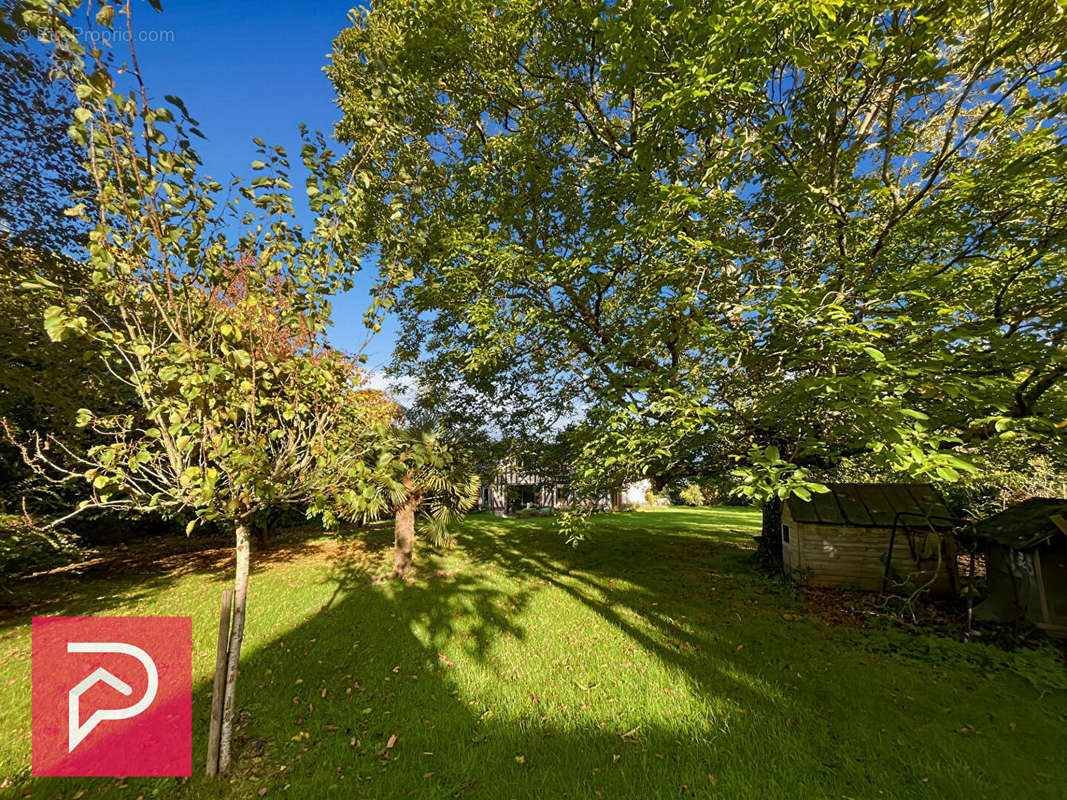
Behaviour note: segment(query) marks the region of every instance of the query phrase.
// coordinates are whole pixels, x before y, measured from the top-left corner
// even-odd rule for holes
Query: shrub
[[[54,532],[47,535],[36,528],[23,517],[11,514],[0,515],[0,576],[6,577],[55,567],[74,561],[80,553],[74,539],[68,535]]]
[[[705,506],[705,500],[704,493],[699,485],[689,482],[682,486],[679,493],[679,497],[684,504],[691,506]]]

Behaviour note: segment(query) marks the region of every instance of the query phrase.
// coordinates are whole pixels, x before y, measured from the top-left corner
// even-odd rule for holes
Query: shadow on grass
[[[740,630],[763,599],[766,606],[792,602],[756,569],[752,555],[755,549],[747,532],[737,529],[730,533],[723,523],[754,527],[753,516],[743,511],[733,514],[725,512],[714,517],[708,512],[672,512],[665,530],[648,529],[649,514],[613,515],[602,519],[591,540],[573,548],[558,535],[546,535],[546,524],[522,520],[484,520],[477,529],[465,528],[457,538],[464,551],[475,561],[493,565],[514,579],[533,578],[563,592],[604,619],[646,650],[690,677],[696,687],[718,692],[731,688],[725,670],[713,670],[714,685],[702,686],[709,680],[706,658],[742,643]],[[737,630],[738,638],[730,638],[729,629]],[[485,536],[487,526],[495,535]],[[753,690],[751,681],[743,689]]]
[[[613,713],[607,703],[599,714],[591,709],[597,686],[575,678],[582,664],[560,665],[550,683],[530,680],[537,668],[524,659],[501,656],[534,647],[527,630],[535,597],[551,585],[590,605],[639,649],[647,648],[677,666],[711,640],[670,631],[670,641],[661,641],[554,577],[533,543],[563,555],[575,552],[565,545],[556,551],[556,533],[541,526],[517,526],[492,533],[475,546],[475,534],[461,536],[458,549],[474,561],[461,567],[447,554],[420,553],[417,581],[377,583],[374,559],[338,557],[330,579],[337,587],[318,615],[246,658],[242,669],[239,786],[298,797],[379,797],[580,798],[718,794],[720,780],[727,796],[751,796],[747,777],[730,776],[733,752],[717,752],[712,742],[728,734],[742,703],[725,699],[746,697],[777,718],[777,693],[741,672],[729,659],[713,658],[703,684],[723,713],[669,723],[670,714]],[[187,786],[192,796],[229,795],[237,791],[195,779]],[[491,556],[497,548],[517,543],[521,537],[526,554],[515,562]],[[196,752],[203,753],[208,708],[198,701]],[[762,745],[756,740],[746,756],[755,762]],[[655,602],[650,585],[641,591],[642,602]],[[206,683],[197,688],[198,699],[210,691]]]
[[[108,548],[106,555],[81,563],[24,577],[6,580],[0,590],[0,631],[25,623],[31,615],[65,616],[82,614],[86,605],[91,605],[93,615],[105,615],[111,610],[151,598],[187,576],[208,574],[221,585],[233,580],[234,550],[232,542],[221,536],[187,538],[167,536],[141,540],[129,546]],[[254,544],[251,570],[253,575],[332,546],[321,527],[309,525],[283,531],[265,545]],[[368,527],[343,527],[332,535],[337,542],[368,541],[380,548],[391,535],[379,524]],[[106,594],[100,594],[103,580],[108,588]]]
[[[86,797],[318,797],[639,798],[677,796],[746,798],[823,797],[971,798],[1000,796],[1025,770],[1029,797],[1059,797],[1059,746],[1039,724],[1050,719],[1014,699],[1011,741],[983,721],[992,735],[958,737],[953,706],[996,708],[999,690],[978,682],[954,694],[946,684],[928,697],[910,698],[933,673],[873,660],[819,636],[813,624],[784,622],[781,610],[793,607],[748,567],[749,540],[718,517],[702,513],[658,516],[635,514],[604,518],[591,542],[575,551],[544,521],[473,520],[460,531],[455,552],[420,550],[415,583],[374,583],[389,546],[386,533],[334,548],[326,600],[318,614],[247,653],[241,668],[236,774],[233,781],[207,782],[201,777],[211,691],[206,680],[194,689],[194,776],[191,780],[133,780],[100,785]],[[34,781],[34,796],[72,795],[87,782]],[[257,608],[252,605],[249,627],[257,626]]]
[[[665,528],[651,531],[644,515],[606,516],[588,547],[568,547],[548,523],[473,521],[458,536],[456,554],[419,554],[421,577],[416,583],[373,585],[366,563],[338,563],[335,577],[343,588],[324,612],[251,657],[246,666],[242,766],[248,787],[297,796],[596,798],[701,797],[996,797],[1019,769],[1030,769],[1029,795],[1055,797],[1059,790],[1056,746],[1013,747],[1011,740],[961,736],[953,729],[956,711],[970,700],[995,708],[999,691],[983,685],[940,688],[918,702],[904,695],[925,688],[927,668],[902,668],[813,637],[811,627],[781,619],[790,602],[754,573],[747,534],[724,531],[721,516],[682,513],[659,518]],[[539,649],[551,647],[545,617],[563,658],[537,661]],[[600,624],[626,647],[616,649],[592,630]],[[561,617],[545,606],[545,596],[566,598]],[[1030,724],[1050,717],[1033,707]]]

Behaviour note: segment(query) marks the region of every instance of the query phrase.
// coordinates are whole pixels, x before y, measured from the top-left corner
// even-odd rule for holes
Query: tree
[[[19,39],[12,27],[14,10],[9,2],[0,2],[0,65],[6,78],[0,92],[0,172],[4,177],[0,190],[0,238],[6,250],[21,248],[40,253],[61,254],[84,245],[88,226],[62,213],[73,197],[89,190],[89,182],[80,165],[85,152],[72,141],[67,132],[77,101],[69,87],[51,79],[48,60]]]
[[[36,440],[30,461],[62,482],[88,482],[90,495],[68,517],[93,507],[191,514],[190,530],[201,521],[215,521],[234,530],[236,554],[234,600],[217,767],[224,773],[230,765],[237,674],[245,623],[252,520],[259,512],[285,504],[297,504],[332,524],[339,514],[379,512],[375,493],[362,491],[374,476],[363,451],[353,448],[367,414],[355,389],[360,379],[353,361],[325,344],[330,293],[351,286],[349,265],[339,257],[356,247],[356,229],[342,206],[343,179],[318,141],[309,136],[302,154],[315,221],[309,232],[293,224],[286,153],[257,141],[256,178],[248,184],[235,180],[224,203],[217,199],[223,187],[199,173],[199,160],[189,138],[200,134],[180,99],[168,97],[168,107],[154,107],[140,78],[133,46],[120,70],[97,48],[87,53],[60,10],[44,0],[28,4],[24,22],[52,45],[58,70],[69,80],[78,99],[70,135],[87,150],[86,167],[93,189],[91,196],[66,212],[92,226],[88,246],[93,295],[63,296],[49,280],[37,279],[36,289],[54,294],[43,323],[52,340],[87,339],[101,358],[99,366],[125,385],[136,402],[121,413],[82,408],[77,421],[106,441],[81,454],[53,438],[50,450]],[[130,3],[120,8],[101,6],[94,22],[110,28],[118,14],[129,22]]]
[[[472,508],[476,500],[479,484],[477,476],[470,466],[470,460],[459,446],[439,430],[415,428],[394,424],[375,437],[371,455],[374,473],[381,476],[378,486],[379,494],[394,513],[394,568],[390,578],[405,578],[411,573],[414,557],[416,515],[421,513],[426,521],[430,539],[435,545],[447,540],[450,527]]]
[[[37,274],[76,294],[89,289],[89,270],[71,257],[84,249],[88,225],[62,213],[75,195],[88,193],[89,181],[80,165],[85,153],[70,138],[67,131],[76,102],[72,91],[50,79],[48,61],[13,36],[0,35],[0,69],[6,77],[0,89],[0,248],[0,339],[4,344],[0,356],[0,416],[18,431],[38,430],[61,433],[68,440],[75,439],[74,415],[78,407],[110,396],[121,403],[122,393],[106,379],[82,368],[88,351],[83,341],[50,342],[39,322],[47,302],[39,293],[19,289],[22,282]],[[0,492],[5,503],[34,497],[26,481],[31,475],[16,450],[4,443],[0,451]],[[0,4],[0,29],[12,12],[7,4]]]
[[[576,483],[601,481],[608,456],[653,473],[681,452],[728,452],[744,491],[762,501],[820,490],[827,470],[855,455],[896,474],[951,483],[971,467],[970,445],[1004,435],[1062,441],[1067,410],[1067,292],[1063,292],[1067,209],[1063,43],[1067,19],[1055,2],[780,3],[758,0],[747,4],[520,2],[485,11],[462,3],[376,3],[336,38],[330,72],[345,116],[337,132],[359,155],[372,140],[380,145],[363,163],[357,200],[380,253],[382,309],[397,309],[407,336],[401,356],[429,380],[456,380],[455,365],[505,394],[565,396],[598,423],[599,439],[576,469]],[[524,383],[510,380],[516,359],[525,367]]]

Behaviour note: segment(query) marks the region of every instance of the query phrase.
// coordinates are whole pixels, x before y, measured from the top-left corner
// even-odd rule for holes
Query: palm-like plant
[[[475,504],[478,488],[478,479],[462,449],[439,430],[412,428],[394,425],[380,431],[377,437],[375,472],[380,477],[376,488],[395,518],[393,578],[404,578],[411,572],[414,554],[416,516],[421,513],[426,522],[425,531],[431,543],[437,545],[447,541],[451,526],[462,518]]]

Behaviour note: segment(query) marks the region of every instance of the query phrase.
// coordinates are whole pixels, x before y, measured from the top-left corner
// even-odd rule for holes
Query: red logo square
[[[32,621],[32,774],[36,776],[189,776],[191,772],[191,617],[36,617]]]

